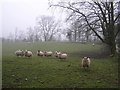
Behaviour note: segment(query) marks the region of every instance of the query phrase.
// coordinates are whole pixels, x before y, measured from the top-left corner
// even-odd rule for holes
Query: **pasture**
[[[55,42],[51,42],[31,43],[24,43],[26,42],[18,43],[11,43],[6,42],[2,43],[2,87],[5,88],[118,88],[118,65],[117,58],[115,57],[103,56],[106,55],[102,53],[102,45],[100,44],[93,46],[89,43],[90,44],[71,43]],[[43,50],[60,51],[67,52],[69,57],[65,60],[60,60],[54,57],[39,57],[35,54],[38,49]],[[30,50],[32,51],[34,55],[32,58],[22,57],[17,57],[14,53],[17,49],[21,49],[26,50],[24,49]],[[83,56],[85,56],[86,55],[91,57],[91,66],[89,70],[84,70],[80,68],[81,61]]]

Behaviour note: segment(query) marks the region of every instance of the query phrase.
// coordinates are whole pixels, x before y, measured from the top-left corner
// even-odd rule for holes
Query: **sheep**
[[[61,54],[61,52],[55,51],[54,56],[56,57],[60,56],[58,55]]]
[[[19,49],[20,50],[15,51],[15,54],[19,57],[20,56],[24,56],[24,51]]]
[[[38,57],[39,56],[44,56],[44,52],[40,51],[39,49],[37,52]]]
[[[94,42],[92,45],[93,46],[95,46]]]
[[[68,55],[65,53],[59,53],[58,56],[59,59],[66,59]]]
[[[31,51],[25,50],[25,56],[28,57],[32,57],[33,55]]]
[[[82,61],[81,65],[83,69],[84,67],[84,70],[87,66],[88,69],[90,66],[90,62],[91,62],[90,58],[86,57],[85,56],[82,60]]]
[[[52,56],[53,54],[53,52],[51,51],[46,51],[45,50],[44,55],[48,57],[48,56]]]

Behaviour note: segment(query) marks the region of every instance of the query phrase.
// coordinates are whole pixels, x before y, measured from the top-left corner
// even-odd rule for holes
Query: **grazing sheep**
[[[95,46],[94,42],[92,45],[93,46]]]
[[[39,49],[37,52],[38,57],[39,56],[44,56],[44,52],[40,51]]]
[[[28,57],[32,57],[33,55],[31,51],[29,51],[25,50],[25,56]]]
[[[86,57],[85,56],[82,60],[81,66],[83,66],[81,67],[85,69],[86,67],[89,68],[90,66],[90,61],[91,63],[90,58]]]
[[[45,50],[44,55],[48,57],[48,56],[52,56],[53,54],[53,52],[51,51],[46,51]]]
[[[61,52],[55,51],[54,56],[56,57],[60,56],[58,55],[61,54]]]
[[[20,50],[18,50],[14,53],[19,57],[20,56],[24,56],[24,51],[19,49]]]
[[[61,59],[66,59],[68,55],[65,53],[60,53],[59,55],[58,53],[58,58]]]

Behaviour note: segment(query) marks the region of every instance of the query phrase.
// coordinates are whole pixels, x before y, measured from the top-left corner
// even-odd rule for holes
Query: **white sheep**
[[[51,51],[46,51],[45,50],[44,55],[48,57],[48,56],[52,56],[53,54],[53,52]]]
[[[39,56],[44,56],[44,52],[40,51],[39,49],[37,52],[38,57]]]
[[[95,46],[94,42],[92,45],[93,46]]]
[[[24,56],[24,51],[19,49],[20,50],[15,51],[15,54],[19,57],[20,56]]]
[[[61,52],[55,51],[54,56],[56,57],[60,56],[58,55],[61,54]]]
[[[91,61],[90,58],[86,57],[85,56],[82,60],[81,66],[83,66],[81,67],[85,69],[86,67],[89,68],[90,66]]]
[[[68,55],[65,53],[60,53],[59,55],[58,53],[58,58],[61,59],[66,59]]]
[[[32,57],[33,55],[31,51],[25,50],[25,56],[28,57]]]

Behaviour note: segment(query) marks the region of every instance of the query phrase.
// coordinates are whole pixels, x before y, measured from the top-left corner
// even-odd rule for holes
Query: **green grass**
[[[3,52],[2,61],[2,71],[3,69],[2,76],[2,80],[3,88],[34,88],[83,88],[117,88],[118,86],[118,65],[116,57],[111,58],[109,57],[99,59],[93,58],[91,58],[91,66],[89,70],[84,70],[80,68],[81,58],[83,57],[77,57],[70,55],[69,56],[66,60],[61,60],[57,59],[54,57],[37,57],[35,54],[38,49],[43,50],[50,50],[54,51],[56,50],[65,51],[69,53],[71,53],[83,51],[95,52],[100,50],[101,45],[97,45],[94,47],[90,44],[69,43],[59,43],[48,42],[44,43],[3,43],[3,47],[2,54]],[[19,49],[17,48],[24,49],[28,49],[33,51],[35,55],[31,58],[21,57],[16,57],[14,54],[15,50]],[[27,78],[29,80],[24,80]]]
[[[92,44],[86,44],[72,43],[68,43],[70,42],[66,43],[54,42],[55,43],[51,42],[47,42],[33,43],[35,44],[31,43],[24,43],[26,42],[22,43],[21,42],[17,43],[5,43],[1,44],[3,45],[3,52],[2,50],[3,55],[5,54],[6,56],[6,54],[10,55],[14,55],[13,54],[17,49],[21,49],[26,50],[24,49],[32,50],[35,54],[38,49],[42,50],[46,50],[57,51],[55,50],[60,51],[58,50],[63,51],[70,52],[70,53],[74,52],[87,51],[92,51],[90,50],[94,51],[98,51],[99,50],[101,46],[99,45],[98,45],[94,47],[93,48]]]

